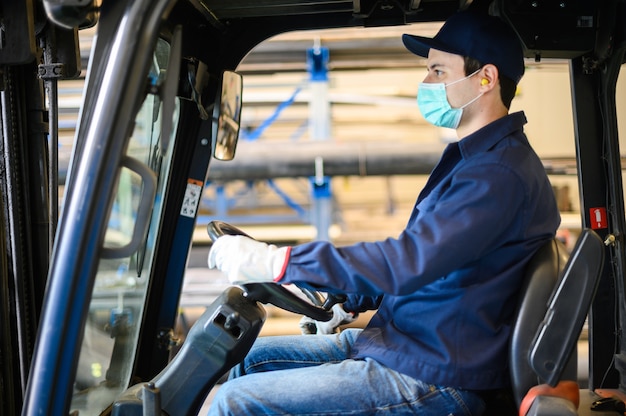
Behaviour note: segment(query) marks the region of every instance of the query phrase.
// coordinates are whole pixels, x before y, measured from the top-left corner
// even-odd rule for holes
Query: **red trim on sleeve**
[[[286,252],[285,257],[282,268],[279,274],[274,280],[274,282],[278,283],[284,276],[287,267],[290,254],[292,247],[288,245]]]

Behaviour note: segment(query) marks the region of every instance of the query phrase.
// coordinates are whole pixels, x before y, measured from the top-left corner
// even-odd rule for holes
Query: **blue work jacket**
[[[393,369],[431,384],[476,390],[500,388],[508,385],[507,347],[512,329],[512,319],[526,263],[537,249],[556,234],[560,219],[553,191],[540,160],[531,147],[523,131],[526,116],[521,111],[499,119],[457,142],[448,145],[421,193],[406,227],[398,237],[376,242],[365,242],[338,248],[327,242],[312,242],[293,247],[281,283],[298,283],[312,288],[350,294],[344,309],[354,311],[378,308],[377,312],[357,340],[353,353],[354,359],[369,357]]]

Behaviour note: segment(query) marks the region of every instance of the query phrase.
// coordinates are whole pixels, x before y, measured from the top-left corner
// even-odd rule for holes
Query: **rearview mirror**
[[[234,159],[239,134],[242,103],[242,76],[232,71],[224,71],[222,79],[222,86],[220,95],[214,109],[214,136],[213,140],[214,146],[214,157],[219,160],[227,161]]]
[[[99,9],[101,4],[101,0],[43,0],[44,9],[49,19],[58,25],[67,29],[72,29],[77,27],[83,29],[92,27],[97,23],[99,16]]]

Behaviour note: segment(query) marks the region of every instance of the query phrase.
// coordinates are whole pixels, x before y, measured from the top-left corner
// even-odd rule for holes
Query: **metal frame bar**
[[[104,2],[101,11],[99,34],[90,63],[88,82],[77,138],[77,145],[70,169],[65,202],[53,251],[47,291],[22,414],[67,414],[71,398],[72,385],[100,252],[122,155],[126,148],[134,119],[128,114],[135,114],[141,103],[151,56],[141,51],[154,49],[161,22],[174,5],[176,0],[131,0],[124,2]]]
[[[582,228],[594,228],[602,238],[616,237],[614,243],[607,246],[607,256],[612,260],[605,263],[599,286],[589,313],[589,388],[593,390],[598,388],[617,387],[619,374],[615,370],[613,362],[618,340],[616,331],[620,325],[617,308],[619,308],[623,319],[623,280],[625,255],[623,246],[624,214],[623,194],[615,104],[615,86],[624,51],[617,51],[602,69],[589,70],[583,57],[571,61],[570,70],[575,127],[575,135],[582,221]],[[596,208],[605,209],[608,215],[608,226],[598,229],[591,217],[591,210]],[[616,284],[622,300],[618,305],[616,294]]]

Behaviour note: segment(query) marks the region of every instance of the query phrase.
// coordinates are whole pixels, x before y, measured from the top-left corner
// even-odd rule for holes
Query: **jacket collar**
[[[517,131],[522,130],[527,121],[525,114],[522,111],[510,114],[491,123],[462,139],[458,143],[461,154],[464,159],[479,153],[485,152],[491,148],[506,137]]]

